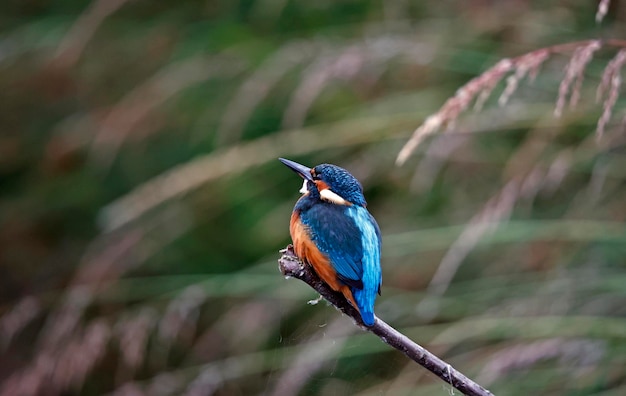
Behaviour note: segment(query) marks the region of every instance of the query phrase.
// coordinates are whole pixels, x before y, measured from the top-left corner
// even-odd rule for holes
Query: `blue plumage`
[[[338,166],[330,164],[322,164],[313,168],[312,170],[315,174],[314,179],[317,178],[327,184],[330,188],[333,191],[346,200],[354,204],[365,207],[367,205],[360,182],[351,174],[346,170]],[[311,191],[312,187],[308,190]]]
[[[360,236],[361,230],[354,220],[346,213],[349,208],[329,203],[322,202],[312,206],[309,210],[300,211],[301,222],[310,230],[310,237],[320,251],[329,257],[338,275],[347,285],[357,288],[362,288],[363,284],[361,279],[363,275],[362,261],[364,254],[362,242]],[[309,201],[309,199],[305,199],[298,202]]]
[[[292,161],[281,159],[282,162],[298,173],[305,179],[306,191],[295,205],[291,230],[297,254],[311,265],[328,284],[336,290],[341,290],[346,296],[360,311],[363,322],[369,326],[374,325],[374,303],[382,281],[380,264],[381,244],[381,237],[378,225],[367,209],[361,186],[357,179],[344,169],[330,164],[323,164],[310,169]],[[308,241],[312,242],[316,250],[322,253],[326,260],[321,260],[309,252]],[[328,261],[336,279],[330,279],[326,269]],[[299,235],[302,229],[306,235]]]
[[[354,296],[361,313],[362,318],[365,324],[370,325],[374,324],[374,314],[373,310],[376,296],[380,291],[380,287],[382,282],[382,277],[380,265],[381,243],[381,238],[379,228],[373,217],[364,207],[356,206],[348,208],[347,212],[350,217],[354,219],[360,231],[362,244],[364,252],[361,263],[362,280],[363,288],[352,290]]]

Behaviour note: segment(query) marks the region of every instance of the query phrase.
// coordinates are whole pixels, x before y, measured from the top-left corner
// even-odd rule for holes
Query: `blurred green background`
[[[310,166],[327,161],[349,169],[362,182],[369,205],[383,232],[383,289],[376,308],[377,315],[498,395],[626,395],[626,181],[624,96],[619,97],[602,140],[593,134],[604,107],[594,99],[603,71],[618,49],[606,47],[596,53],[586,70],[578,105],[558,119],[553,116],[563,71],[572,53],[557,54],[544,64],[534,82],[524,79],[506,106],[497,107],[502,82],[481,111],[463,114],[449,132],[426,140],[403,166],[395,166],[396,156],[413,131],[465,83],[505,57],[513,57],[546,46],[584,39],[625,37],[626,6],[613,0],[605,20],[595,23],[596,1],[299,1],[277,0],[82,1],[8,0],[0,8],[0,395],[447,395],[450,387],[323,303],[307,305],[317,295],[301,281],[284,279],[277,270],[278,250],[289,243],[288,220],[302,181],[275,159],[282,156]]]

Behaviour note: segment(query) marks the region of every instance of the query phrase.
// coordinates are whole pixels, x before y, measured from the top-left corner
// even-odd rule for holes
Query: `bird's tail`
[[[368,311],[362,310],[361,312],[361,316],[363,323],[367,326],[371,326],[374,324],[375,320],[374,314],[372,311]]]
[[[375,323],[374,308],[374,303],[376,296],[376,291],[368,289],[353,289],[354,297],[356,303],[362,319],[363,323],[367,326],[371,326]]]

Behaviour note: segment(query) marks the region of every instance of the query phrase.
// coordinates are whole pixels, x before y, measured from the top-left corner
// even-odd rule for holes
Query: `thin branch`
[[[334,291],[322,281],[309,266],[303,264],[294,253],[293,248],[290,244],[286,249],[281,250],[282,255],[278,261],[280,271],[287,277],[294,277],[308,284],[340,311],[353,319],[358,326],[375,334],[384,342],[400,351],[408,357],[422,366],[462,393],[469,396],[484,396],[493,394],[482,387],[455,369],[451,365],[440,359],[377,317],[373,326],[368,327],[363,324],[356,309],[350,305],[341,293]]]

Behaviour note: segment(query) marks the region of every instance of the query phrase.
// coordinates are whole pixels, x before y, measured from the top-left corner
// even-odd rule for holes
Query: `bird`
[[[352,306],[357,309],[364,324],[369,327],[375,324],[374,306],[377,296],[381,293],[382,277],[380,261],[381,257],[381,233],[377,222],[367,209],[367,205],[360,182],[345,169],[335,165],[326,163],[310,168],[288,159],[278,158],[281,162],[303,178],[303,185],[299,191],[302,195],[295,204],[290,220],[290,233],[296,255],[304,262],[312,267],[319,277],[334,290],[342,293]]]

